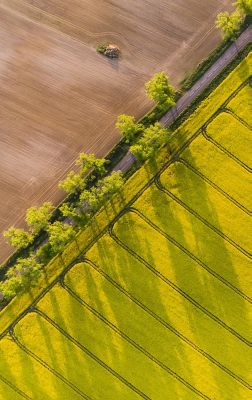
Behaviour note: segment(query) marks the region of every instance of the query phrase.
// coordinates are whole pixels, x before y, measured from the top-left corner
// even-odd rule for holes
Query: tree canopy
[[[152,125],[145,129],[142,136],[135,145],[131,146],[130,151],[135,155],[138,160],[145,160],[151,157],[160,146],[168,140],[168,130],[160,125],[162,124],[158,123],[158,122]]]
[[[31,243],[33,239],[33,235],[19,228],[16,228],[12,226],[7,231],[3,232],[3,236],[7,239],[7,241],[9,244],[17,249],[20,249],[25,248]]]
[[[246,15],[252,15],[252,0],[238,0],[234,2],[233,5],[237,7],[238,10]]]
[[[216,26],[222,30],[224,38],[232,38],[236,35],[235,34],[239,29],[243,19],[241,14],[237,11],[236,11],[232,13],[227,12],[223,12],[217,15],[216,22]]]
[[[39,263],[34,255],[27,258],[19,258],[16,262],[15,266],[9,268],[6,274],[7,279],[0,283],[0,292],[3,298],[7,300],[11,299],[16,294],[33,285],[38,278],[41,272],[42,265]]]
[[[86,182],[84,178],[78,173],[73,172],[75,171],[70,171],[67,176],[64,180],[59,182],[58,187],[63,190],[68,194],[72,194],[77,192],[78,190],[82,190],[85,188]]]
[[[52,212],[54,208],[53,204],[50,202],[44,202],[41,207],[34,206],[28,209],[26,213],[26,217],[25,219],[27,224],[30,228],[33,234],[35,235],[47,227],[52,214]]]
[[[116,128],[118,128],[121,134],[125,137],[127,142],[131,141],[136,135],[137,133],[143,129],[143,125],[141,124],[136,123],[135,118],[131,116],[123,114],[118,116],[116,124]]]
[[[61,221],[57,221],[50,225],[49,225],[47,230],[49,238],[48,241],[50,244],[52,248],[55,253],[62,251],[62,250],[67,243],[75,237],[75,232],[73,227],[69,224],[65,224],[60,222]]]
[[[164,71],[155,74],[145,85],[147,95],[154,101],[159,104],[162,103],[169,103],[171,106],[175,104],[174,102],[174,98],[175,92],[171,84],[169,84],[169,79],[165,73]]]
[[[107,199],[108,199],[122,187],[124,181],[122,175],[121,171],[113,171],[110,175],[98,181],[97,185],[93,187],[89,190],[85,190],[81,193],[80,198],[80,203],[83,205],[86,212],[94,212],[102,206]]]
[[[89,170],[93,169],[96,173],[101,174],[105,173],[106,169],[105,170],[105,165],[107,161],[103,158],[96,158],[94,154],[79,153],[79,157],[76,162],[76,165],[80,167],[80,172],[83,177]]]

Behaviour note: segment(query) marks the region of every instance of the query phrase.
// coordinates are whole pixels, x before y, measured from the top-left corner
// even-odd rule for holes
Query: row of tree
[[[52,223],[52,218],[55,208],[51,202],[45,202],[40,207],[34,206],[27,210],[25,218],[27,229],[11,227],[3,234],[9,244],[18,250],[27,248],[43,230],[46,234],[45,243],[30,253],[28,257],[18,259],[14,267],[10,268],[6,275],[6,280],[0,283],[0,298],[9,299],[22,290],[36,282],[41,272],[43,264],[47,263],[53,256],[62,251],[66,244],[74,238],[77,232],[102,205],[115,193],[120,190],[124,181],[121,172],[114,172],[106,176],[106,165],[107,161],[103,158],[97,158],[92,154],[81,153],[76,162],[76,169],[69,172],[64,180],[59,183],[59,188],[63,190],[69,195],[74,195],[77,200],[73,203],[64,202],[59,208],[64,222],[58,220]],[[137,159],[142,161],[151,157],[160,146],[169,139],[168,131],[158,123],[148,126],[136,122],[134,117],[126,115],[120,115],[117,120],[116,126],[126,140],[131,145],[130,149]],[[146,85],[146,94],[158,105],[165,105],[166,109],[174,105],[174,96],[175,92],[164,72],[158,72]],[[96,183],[89,187],[94,178]]]
[[[252,0],[238,0],[232,4],[235,6],[235,11],[231,13],[227,12],[223,12],[218,14],[216,20],[216,26],[222,30],[225,39],[230,39],[235,38],[237,32],[238,32],[245,17],[252,14]]]
[[[52,217],[55,207],[49,202],[45,202],[39,207],[34,206],[27,210],[25,219],[27,226],[27,230],[23,229],[11,227],[3,234],[10,245],[17,249],[27,248],[41,231],[45,231],[47,236],[45,243],[30,253],[28,257],[24,258],[19,258],[14,266],[9,269],[6,275],[6,279],[0,283],[0,299],[10,299],[16,294],[37,282],[38,278],[42,271],[42,266],[48,262],[51,258],[62,251],[67,243],[74,239],[80,227],[115,193],[120,189],[124,182],[121,171],[113,172],[110,175],[99,178],[96,182],[89,190],[86,188],[87,174],[94,173],[105,174],[105,160],[97,158],[93,155],[89,155],[81,153],[77,163],[80,167],[79,172],[69,173],[65,180],[58,185],[68,193],[79,193],[79,200],[74,204],[63,203],[60,208],[62,216],[66,218],[62,221],[51,222]]]
[[[130,148],[131,151],[139,161],[143,161],[153,156],[158,148],[163,144],[167,142],[169,138],[169,131],[157,122],[154,124],[147,127],[140,123],[137,123],[134,117],[123,114],[118,116],[116,126],[118,128],[122,135],[128,143],[132,144]],[[157,106],[164,106],[166,110],[175,105],[175,90],[169,82],[169,79],[164,71],[154,74],[150,81],[146,83],[145,87],[147,96],[155,102]]]

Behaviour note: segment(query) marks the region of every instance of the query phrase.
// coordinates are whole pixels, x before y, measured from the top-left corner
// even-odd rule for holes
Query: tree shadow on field
[[[107,58],[106,56],[108,64],[113,68],[111,69],[113,69],[118,72],[119,71],[119,67],[120,57],[119,59],[117,58],[113,58],[115,59]]]
[[[84,347],[90,352],[115,370],[117,369],[118,357],[118,352],[116,347],[110,346],[115,340],[115,333],[108,327],[106,331],[106,325],[86,307],[81,301],[88,303],[88,298],[97,303],[97,309],[102,309],[102,294],[98,286],[96,281],[90,273],[90,267],[84,263],[80,263],[75,265],[65,276],[62,286],[58,285],[47,294],[44,305],[38,304],[38,309],[45,310],[46,314],[61,328],[76,341],[76,344],[72,344],[67,336],[63,339],[68,343],[67,347],[62,347],[64,371],[64,376],[81,390],[89,396],[97,398],[107,397],[124,398],[128,397],[124,392],[130,392],[126,385],[120,382],[112,373],[108,372],[105,366],[100,366],[98,362],[91,357],[85,352]],[[73,353],[78,350],[79,357]],[[70,346],[73,351],[68,351]]]
[[[111,296],[111,290],[112,284],[107,281],[103,288],[107,303],[109,303],[118,328],[123,332],[130,332],[129,336],[134,340],[132,336],[136,334],[135,341],[156,357],[163,359],[164,364],[170,366],[172,370],[178,371],[186,365],[187,371],[190,372],[190,366],[183,348],[183,344],[178,341],[176,347],[171,347],[168,341],[164,342],[162,338],[169,334],[177,339],[176,335],[167,329],[167,326],[162,326],[162,322],[158,322],[150,315],[155,312],[158,319],[161,315],[166,325],[171,324],[160,290],[160,282],[154,274],[147,269],[144,265],[131,255],[107,235],[106,236],[98,240],[92,249],[87,253],[87,257],[92,261],[111,278],[131,295],[132,295],[146,307],[150,308],[151,313],[149,314],[126,296],[120,293],[120,289],[116,289],[121,296],[125,296],[123,305],[127,304],[127,313],[122,314],[121,309]],[[175,395],[179,398],[179,392],[181,385],[175,379],[171,387]],[[135,237],[133,227],[124,225],[123,229],[125,234]],[[148,321],[152,322],[154,326],[158,325],[158,328],[147,325],[143,326],[143,316],[147,315]],[[151,167],[148,165],[148,172],[151,178],[157,167],[154,162]],[[124,355],[125,368],[129,368],[133,369],[133,365],[129,366],[129,361],[126,351]],[[99,299],[99,290],[98,288],[91,299]],[[102,300],[94,306],[102,310]],[[163,383],[161,379],[156,383],[158,388]],[[162,335],[154,335],[158,330],[162,331]],[[132,326],[133,322],[136,328],[134,333]],[[140,372],[143,374],[149,372],[144,370]],[[136,336],[140,331],[142,337]],[[134,374],[138,373],[139,367],[138,367]],[[152,256],[150,250],[148,257]],[[123,194],[121,198],[123,202]]]
[[[0,341],[0,374],[5,378],[15,387],[20,390],[27,395],[34,399],[38,399],[38,391],[40,395],[39,399],[47,398],[47,394],[42,386],[40,377],[37,371],[35,371],[32,360],[13,340],[10,335],[5,335]],[[13,345],[13,352],[10,352],[10,349],[5,355],[4,346],[6,340],[10,341]],[[18,400],[20,397],[16,394]]]
[[[62,340],[55,340],[53,336],[56,329],[52,325],[36,312],[32,312],[28,315],[29,319],[29,330],[23,328],[23,326],[18,326],[22,321],[16,326],[15,335],[22,345],[37,356],[57,374],[58,373],[71,383],[78,388],[78,383],[81,382],[79,372],[81,370],[75,367],[80,365],[80,359],[75,352],[73,346],[70,341],[61,334]],[[52,385],[57,399],[63,399],[67,400],[71,394],[71,399],[77,399],[81,398],[70,386],[55,375],[54,372],[50,371],[52,378],[49,386],[44,397],[40,396],[41,400],[48,397],[51,393],[51,383]],[[35,399],[43,393],[43,389],[41,386],[37,388]],[[41,370],[48,367],[41,366]],[[27,336],[27,331],[29,336]]]
[[[60,358],[58,364],[56,359],[53,356],[54,341],[51,340],[48,344],[52,350],[50,353],[50,365],[56,370],[61,371],[62,375],[70,382],[76,386],[80,390],[85,393],[88,391],[87,387],[95,387],[96,381],[95,375],[90,366],[90,370],[86,361],[90,357],[81,349],[69,339],[68,335],[83,344],[84,338],[80,341],[80,332],[83,332],[82,327],[79,323],[82,318],[81,313],[76,315],[76,310],[70,303],[75,301],[74,298],[69,298],[70,295],[63,288],[60,284],[57,284],[47,293],[42,301],[46,300],[44,306],[38,303],[38,309],[52,320],[57,326],[65,331],[66,335],[61,332],[62,338],[60,345],[60,350],[63,357]],[[42,316],[40,323],[41,329],[44,334],[50,335],[50,329],[56,329],[55,327],[48,325],[49,329],[45,330],[47,323]],[[76,394],[77,398],[81,397]],[[53,292],[55,288],[57,292]],[[81,308],[80,306],[79,312],[81,312]]]
[[[236,72],[237,74],[240,78],[242,84],[250,75],[251,77],[251,67],[248,62],[246,58],[245,57],[242,61],[243,68],[242,69],[238,67],[237,69],[236,67]]]
[[[114,281],[116,286],[119,284],[122,289],[117,288],[107,281],[104,280],[103,291],[104,296],[113,316],[114,323],[120,331],[126,334],[146,351],[162,362],[167,365],[167,358],[169,358],[169,362],[171,369],[179,362],[182,366],[186,357],[178,358],[182,353],[182,346],[172,349],[168,341],[164,339],[167,338],[166,328],[150,314],[155,313],[159,319],[160,315],[169,325],[169,320],[160,294],[160,290],[158,282],[155,276],[150,272],[138,261],[125,250],[120,247],[113,239],[107,235],[96,242],[95,248],[88,252],[87,257],[92,261]],[[129,358],[128,352],[121,350],[120,358],[125,366],[125,370],[131,370],[132,380],[136,376],[146,377],[150,383],[153,372],[148,367],[150,361],[146,359],[148,365],[140,364]],[[164,377],[167,373],[164,370],[162,376],[160,373],[160,379],[152,382],[153,387],[157,391],[162,387],[167,387],[167,383]],[[172,395],[179,397],[179,387],[181,384],[171,378],[169,386]],[[150,397],[150,393],[144,389],[144,379],[142,379],[142,385],[141,389]],[[129,234],[133,234],[129,226],[123,228]],[[143,308],[137,304],[138,301],[143,304]],[[152,368],[158,368],[153,361]],[[121,299],[115,302],[115,296]],[[151,312],[146,311],[146,306]],[[156,334],[162,332],[162,336]],[[111,348],[111,342],[107,345]],[[141,353],[137,348],[135,351]],[[143,359],[146,357],[142,354]],[[131,297],[132,295],[135,301]]]
[[[227,302],[223,296],[226,289],[232,295],[239,313],[240,320],[246,319],[247,315],[245,301],[235,293],[223,286],[223,294],[221,289],[223,284],[219,282],[206,271],[199,266],[188,270],[188,265],[186,260],[184,265],[180,266],[178,260],[177,251],[172,243],[167,239],[166,246],[171,262],[167,264],[168,269],[172,268],[175,278],[174,283],[190,295],[197,301],[219,317],[228,325],[232,326],[233,321],[230,321],[230,310],[234,305]],[[149,188],[147,200],[145,198],[144,208],[143,210],[137,201],[135,206],[164,231],[173,237],[188,250],[191,247],[187,237],[187,233],[179,214],[176,211],[174,200],[170,198],[167,194],[159,190],[153,185]],[[193,307],[189,306],[184,308],[187,310],[187,324],[189,323],[191,331],[200,347],[215,355],[215,348],[220,347],[222,360],[218,361],[232,360],[234,366],[240,354],[235,354],[232,344],[233,338],[229,340],[230,334],[224,335],[224,339],[225,347],[222,342],[218,342],[218,336],[216,336],[220,330],[224,332],[223,328],[218,327],[215,322],[211,322],[213,330],[212,335],[209,336],[199,324],[199,320],[195,318],[196,314],[192,312]],[[207,265],[214,269],[217,254],[208,250],[212,243],[206,235],[208,228],[201,223],[197,223],[194,216],[188,213],[188,219],[190,223],[190,229],[193,233],[196,245],[193,253],[200,259],[206,253],[208,254]],[[212,212],[216,228],[221,230],[215,205],[210,203],[207,191],[206,183],[203,181],[195,187],[195,181],[188,182],[191,188],[190,192],[184,191],[181,182],[183,182],[183,177],[175,171],[179,198],[186,203],[190,200],[190,196],[193,192],[202,199],[202,207],[207,212]],[[152,255],[152,241],[155,235],[155,231],[153,231],[153,237],[138,238],[136,235],[133,241],[123,233],[123,225],[118,236],[131,248],[144,258],[147,262],[158,270],[160,270],[160,266],[156,261],[154,253]],[[209,232],[214,237],[215,247],[218,243],[218,254],[221,254],[221,261],[229,266],[230,274],[238,289],[240,287],[226,247],[227,243],[220,237],[210,230]],[[213,373],[218,386],[224,397],[225,388],[218,374],[218,369],[213,368]],[[145,242],[145,246],[141,247],[141,243]],[[197,289],[190,292],[191,287]],[[239,331],[238,323],[235,328]],[[147,196],[147,191],[143,196]],[[191,262],[190,257],[187,262]],[[246,371],[246,361],[244,367]],[[145,250],[149,248],[149,252]]]

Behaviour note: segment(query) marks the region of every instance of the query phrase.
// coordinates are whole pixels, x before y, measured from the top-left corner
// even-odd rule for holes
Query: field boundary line
[[[237,295],[241,296],[244,300],[251,304],[252,304],[252,298],[247,295],[227,280],[222,276],[212,269],[204,262],[186,248],[175,239],[160,228],[140,211],[138,208],[132,207],[126,212],[131,212],[136,214],[143,220],[160,234],[183,252],[193,260],[201,267],[230,289],[234,291]]]
[[[217,228],[212,224],[207,221],[207,220],[181,200],[178,198],[176,196],[163,186],[160,180],[160,176],[155,179],[155,181],[156,187],[161,191],[165,193],[176,202],[179,204],[186,210],[193,215],[203,223],[215,232],[221,237],[246,256],[251,259],[252,258],[252,254],[250,253],[232,239]]]
[[[82,344],[76,339],[69,334],[61,327],[54,321],[42,311],[38,308],[34,307],[32,311],[30,312],[32,312],[39,315],[44,319],[57,330],[68,340],[77,347],[84,353],[98,364],[105,369],[112,375],[119,380],[133,391],[136,393],[141,397],[146,400],[151,400],[148,396],[132,384],[129,381],[114,370],[98,357],[90,351],[87,347]]]
[[[3,377],[1,373],[0,376],[0,380],[1,380],[15,392],[17,393],[24,398],[28,400],[34,400],[24,392],[18,388],[10,382],[4,377]]]
[[[202,398],[207,400],[211,399],[210,398],[181,377],[181,376],[167,366],[156,357],[154,356],[137,343],[126,334],[119,329],[112,323],[108,320],[100,313],[87,303],[79,296],[67,285],[63,281],[61,284],[63,289],[64,289],[83,306],[86,308],[112,330],[130,344],[133,348],[137,350],[156,364],[177,380]],[[48,317],[48,322],[53,321],[54,324],[59,325],[49,317],[42,311],[42,313],[38,306],[35,310],[47,319]],[[80,346],[84,346],[70,335],[66,332],[70,336],[79,343]],[[59,329],[65,330],[59,326]]]
[[[252,213],[251,211],[250,211],[244,206],[227,193],[226,191],[221,188],[209,178],[204,175],[201,171],[197,169],[186,159],[182,157],[183,158],[178,158],[177,162],[182,164],[187,168],[197,175],[204,181],[206,182],[222,195],[229,201],[232,203],[242,211],[251,217]]]
[[[251,125],[236,113],[232,108],[228,107],[228,104],[227,106],[223,108],[223,112],[226,113],[230,114],[233,118],[240,122],[240,123],[246,127],[250,130],[252,130],[252,125]]]
[[[17,346],[29,356],[35,360],[41,365],[58,378],[66,384],[73,390],[83,398],[87,400],[94,400],[83,392],[75,385],[72,383],[60,373],[50,366],[38,356],[29,349],[19,341],[14,332],[13,328],[9,330],[9,334],[10,336]]]
[[[202,134],[205,139],[210,142],[215,146],[221,151],[226,154],[229,158],[233,159],[237,164],[246,170],[251,173],[252,171],[252,169],[243,162],[236,156],[228,150],[221,144],[214,139],[208,134],[206,129],[202,128]]]
[[[195,344],[178,331],[171,325],[165,321],[159,316],[150,310],[141,302],[133,296],[116,282],[116,285],[112,278],[108,278],[92,261],[85,259],[84,263],[88,264],[89,266],[95,270],[109,282],[113,286],[140,308],[158,322],[165,328],[171,331],[176,336],[183,341],[193,349],[222,370],[236,380],[245,387],[249,389],[252,387],[243,379],[219,362],[216,359],[200,348]],[[60,282],[62,287],[82,305],[99,318],[112,329],[127,340],[131,341],[137,345],[139,345],[136,342],[118,328],[98,311],[90,305],[79,295],[71,288],[65,283],[64,279]]]
[[[211,312],[204,307],[193,298],[176,285],[166,277],[162,273],[157,270],[133,250],[129,248],[126,244],[117,237],[112,228],[110,232],[111,238],[115,240],[118,244],[139,261],[148,269],[152,272],[160,279],[197,308],[206,315],[232,334],[237,338],[249,346],[251,345],[251,342],[240,334]]]

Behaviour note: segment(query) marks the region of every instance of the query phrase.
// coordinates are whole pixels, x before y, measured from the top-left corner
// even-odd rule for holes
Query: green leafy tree
[[[52,212],[54,208],[53,204],[50,202],[44,202],[41,207],[34,206],[28,209],[26,213],[26,217],[25,219],[27,224],[30,228],[33,234],[35,235],[47,227],[52,214]]]
[[[59,188],[63,190],[68,194],[72,194],[83,191],[86,186],[86,180],[85,178],[88,173],[92,171],[97,173],[99,175],[103,174],[106,170],[105,168],[106,160],[102,158],[97,158],[92,154],[80,153],[78,160],[76,161],[76,165],[80,167],[80,171],[78,172],[70,171],[65,179],[58,184]]]
[[[238,10],[242,13],[246,15],[252,15],[252,0],[238,0],[232,4],[237,7]]]
[[[123,185],[124,181],[121,171],[113,171],[110,175],[106,177],[101,181],[99,181],[97,185],[103,196],[103,197],[108,198],[120,190]]]
[[[25,248],[33,241],[33,235],[27,232],[22,229],[16,228],[12,226],[7,231],[3,232],[3,236],[7,239],[7,243],[16,248],[16,249],[20,249]]]
[[[58,187],[63,190],[68,194],[72,194],[82,190],[84,189],[86,185],[86,181],[85,180],[79,173],[75,173],[74,171],[70,171],[65,179],[59,183]]]
[[[11,299],[13,297],[18,293],[23,291],[28,288],[34,285],[37,281],[41,273],[42,266],[36,259],[35,254],[27,258],[21,258],[17,260],[16,264],[7,271],[6,275],[7,279],[3,282],[0,283],[0,293],[2,293],[2,297],[7,300]]]
[[[89,170],[92,170],[97,173],[101,175],[101,174],[105,173],[106,169],[105,170],[105,165],[107,161],[103,158],[96,158],[94,154],[79,153],[79,157],[77,161],[76,160],[76,165],[80,166],[81,174],[82,176],[86,174]]]
[[[164,71],[155,74],[145,86],[148,97],[158,104],[165,103],[171,106],[175,104],[174,100],[175,92],[172,86],[169,82],[169,78],[167,76]]]
[[[64,203],[60,206],[60,210],[63,216],[72,220],[76,226],[82,227],[86,223],[89,218],[89,215],[83,211],[81,207],[78,207],[78,208],[66,203]]]
[[[40,261],[40,262],[44,264],[44,265],[48,263],[57,253],[54,249],[53,251],[51,244],[48,242],[41,246],[40,246],[36,253],[36,255]]]
[[[93,187],[89,190],[85,190],[81,193],[80,198],[80,205],[82,205],[84,210],[88,213],[91,211],[95,211],[100,207],[102,200],[101,194],[99,190],[95,187]]]
[[[153,156],[156,151],[162,144],[166,143],[169,138],[168,131],[167,129],[163,127],[158,122],[145,129],[143,135],[135,145],[131,146],[130,150],[135,156],[138,160],[142,161],[147,159]]]
[[[232,13],[224,12],[223,12],[217,15],[216,21],[216,25],[220,30],[221,28],[224,38],[228,39],[229,38],[234,38],[237,31],[239,31],[243,19],[240,12],[237,11]]]
[[[127,142],[130,142],[136,135],[139,132],[143,129],[143,125],[141,124],[136,123],[135,118],[131,116],[123,114],[118,116],[117,121],[115,126],[126,139]]]
[[[64,217],[77,218],[79,215],[76,208],[69,204],[65,203],[63,203],[59,208],[59,209]]]
[[[64,246],[75,237],[75,233],[74,229],[71,225],[62,223],[58,221],[57,221],[52,224],[48,226],[47,230],[49,238],[48,241],[50,244],[54,252],[57,253],[63,250]]]
[[[87,213],[94,212],[100,208],[104,203],[108,199],[121,188],[124,182],[121,171],[113,171],[112,174],[98,181],[97,185],[89,190],[90,191],[86,190],[81,193],[80,199],[80,203],[83,205],[84,209]]]

